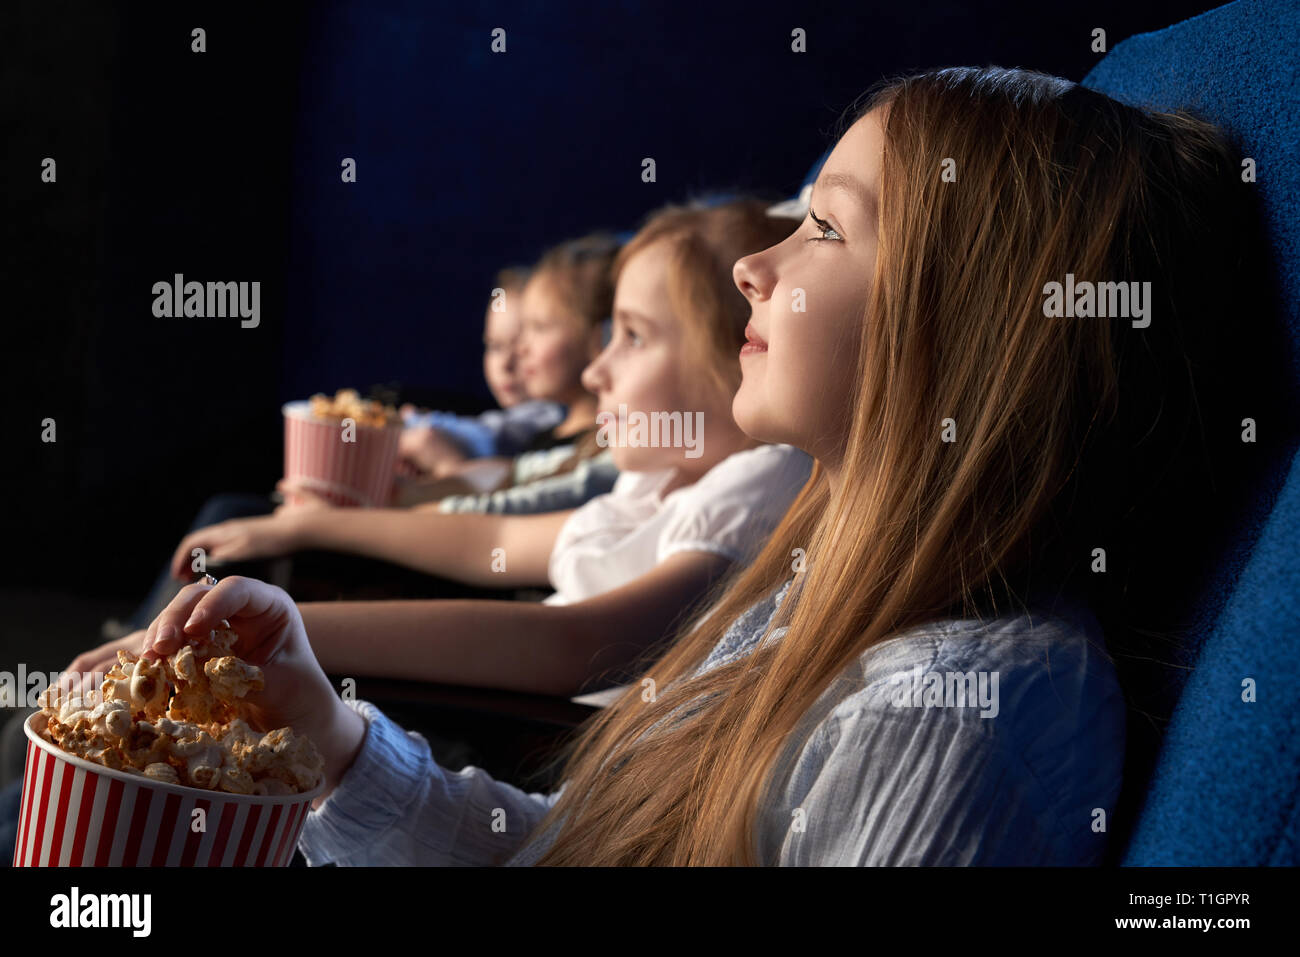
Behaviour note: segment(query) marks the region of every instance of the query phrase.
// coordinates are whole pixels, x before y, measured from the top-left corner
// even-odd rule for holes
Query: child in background
[[[545,253],[532,272],[518,299],[520,330],[514,357],[523,388],[529,398],[561,404],[568,410],[562,421],[533,435],[520,455],[510,458],[499,456],[451,461],[443,455],[435,465],[438,477],[405,484],[397,504],[408,505],[437,500],[452,494],[476,494],[519,485],[570,470],[601,452],[594,444],[595,398],[582,387],[581,371],[602,349],[613,295],[610,268],[619,247],[618,239],[608,234],[596,233],[555,246]],[[613,473],[607,464],[601,472],[612,486]],[[440,437],[431,441],[445,444]]]
[[[567,416],[567,409],[560,403],[528,397],[516,358],[522,327],[520,299],[531,272],[528,267],[512,267],[499,271],[485,318],[483,367],[485,380],[500,409],[469,417],[446,412],[422,411],[409,404],[401,408],[405,427],[399,448],[400,463],[408,473],[439,478],[454,474],[455,468],[469,459],[517,455],[527,449],[537,434],[556,428]]]

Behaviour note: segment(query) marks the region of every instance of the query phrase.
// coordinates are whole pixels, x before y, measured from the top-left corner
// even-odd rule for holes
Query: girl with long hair
[[[567,753],[559,791],[527,794],[469,767],[451,774],[430,761],[428,749],[366,702],[340,702],[315,664],[301,619],[283,592],[243,578],[188,588],[148,632],[154,655],[228,617],[272,689],[262,701],[268,726],[291,723],[323,744],[330,792],[309,818],[300,846],[310,863],[765,864],[1090,864],[1103,860],[1124,773],[1125,699],[1107,643],[1123,642],[1122,614],[1179,568],[1177,556],[1200,533],[1164,520],[1195,493],[1238,410],[1215,399],[1216,356],[1244,227],[1237,162],[1215,129],[1189,115],[1144,112],[1065,81],[1024,70],[946,69],[883,84],[839,140],[816,180],[807,219],[791,237],[736,262],[733,276],[752,307],[734,418],[753,439],[798,446],[816,459],[812,476],[762,550],[612,705],[585,724]]]

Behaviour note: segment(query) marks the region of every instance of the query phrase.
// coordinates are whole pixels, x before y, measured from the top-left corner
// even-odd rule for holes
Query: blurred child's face
[[[583,369],[600,350],[600,328],[587,328],[581,318],[567,311],[547,275],[534,276],[526,285],[521,298],[522,325],[518,351],[519,370],[529,397],[571,403],[582,393],[581,377]]]
[[[490,307],[486,314],[484,330],[484,376],[495,399],[501,408],[508,408],[526,399],[527,395],[516,355],[522,324],[520,318],[519,289],[508,289],[502,299],[502,307],[499,312]]]
[[[583,385],[598,396],[598,424],[607,423],[608,446],[620,471],[655,471],[677,467],[698,473],[734,450],[734,437],[738,433],[730,412],[731,396],[717,394],[719,390],[701,375],[701,363],[708,361],[693,349],[683,320],[674,313],[668,293],[668,267],[671,245],[659,241],[633,255],[621,269],[615,293],[612,336],[607,346],[583,374]],[[681,427],[676,433],[653,428],[660,441],[659,448],[636,440],[635,422],[647,422],[653,412],[680,413]],[[625,443],[619,445],[620,426]],[[640,433],[649,439],[649,430]]]
[[[742,384],[732,405],[736,421],[747,434],[761,441],[792,444],[828,464],[837,463],[848,435],[852,389],[857,375],[859,333],[871,289],[877,251],[877,213],[884,134],[878,108],[857,121],[834,147],[815,183],[808,218],[790,237],[773,247],[738,260],[732,273],[752,307],[749,336],[760,341],[741,350]],[[806,311],[794,311],[801,289]]]

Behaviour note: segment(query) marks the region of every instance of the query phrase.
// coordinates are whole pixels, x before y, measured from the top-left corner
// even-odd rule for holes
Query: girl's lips
[[[758,336],[753,329],[751,324],[747,324],[745,331],[746,343],[740,350],[740,355],[743,356],[748,354],[763,353],[767,351],[767,343]]]

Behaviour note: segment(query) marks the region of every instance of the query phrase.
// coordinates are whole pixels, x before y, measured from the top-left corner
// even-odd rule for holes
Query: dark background
[[[956,64],[1032,67],[1079,81],[1101,56],[1090,49],[1092,28],[1106,28],[1108,46],[1218,6],[1214,2],[955,3],[665,2],[578,4],[373,2],[154,5],[8,0],[0,17],[4,339],[3,582],[0,586],[0,652],[28,640],[97,645],[99,617],[133,608],[207,495],[222,491],[270,491],[282,466],[280,403],[315,392],[393,382],[421,388],[430,402],[468,412],[488,405],[478,352],[483,310],[498,267],[534,260],[547,245],[598,228],[629,229],[657,205],[713,189],[751,190],[778,199],[792,194],[829,141],[840,112],[881,75]],[[179,273],[200,281],[261,281],[261,325],[242,330],[237,319],[157,319],[151,285]],[[342,184],[339,163],[347,155],[358,161],[358,182]],[[508,53],[490,53],[490,31],[506,28]],[[806,29],[808,53],[790,52],[790,30]],[[207,53],[190,52],[192,27],[207,31]],[[57,160],[57,184],[39,181],[46,155]],[[641,159],[656,158],[658,182],[641,182]],[[41,419],[57,421],[57,443],[41,443]]]

